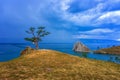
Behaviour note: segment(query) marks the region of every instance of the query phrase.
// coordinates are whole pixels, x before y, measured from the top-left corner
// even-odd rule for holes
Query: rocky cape
[[[120,55],[120,46],[113,46],[115,47],[106,48],[94,51],[93,50],[94,53],[107,54],[113,54]]]
[[[73,48],[74,51],[79,52],[90,52],[90,49],[82,43],[80,42],[76,42]]]

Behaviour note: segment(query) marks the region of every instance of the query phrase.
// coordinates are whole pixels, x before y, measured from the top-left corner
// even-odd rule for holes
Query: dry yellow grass
[[[92,60],[83,58],[78,58],[80,57],[73,56],[59,52],[50,50],[33,50],[32,53],[24,55],[19,58],[8,62],[0,63],[0,80],[120,80],[120,65],[108,62]]]

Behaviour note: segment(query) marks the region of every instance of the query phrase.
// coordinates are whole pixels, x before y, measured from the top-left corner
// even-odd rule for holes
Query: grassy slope
[[[31,80],[120,80],[120,65],[118,64],[111,63],[102,61],[91,60],[83,58],[81,58],[65,54],[64,54],[60,52],[49,50],[37,50],[39,51],[34,51],[30,54],[25,55],[20,57],[20,58],[7,62],[3,63],[0,63],[0,80],[20,80],[18,79],[24,80],[22,79]]]
[[[120,46],[115,46],[117,47],[106,48],[94,51],[96,52],[94,53],[98,53],[111,54],[119,54],[120,56]]]

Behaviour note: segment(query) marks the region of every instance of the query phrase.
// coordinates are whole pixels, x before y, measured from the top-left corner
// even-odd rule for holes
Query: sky
[[[99,39],[120,40],[120,0],[0,0],[0,42],[25,42],[24,39],[24,38],[30,36],[24,32],[28,29],[28,28],[32,26],[34,27],[45,26],[47,31],[49,31],[51,34],[47,36],[43,39],[43,42],[71,42],[80,39]]]

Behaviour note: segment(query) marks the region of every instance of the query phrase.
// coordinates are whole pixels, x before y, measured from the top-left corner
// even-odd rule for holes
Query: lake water
[[[72,50],[74,43],[42,43],[41,45],[40,43],[40,48],[43,49],[50,49],[59,51],[64,52],[68,54],[74,55],[76,56],[88,58],[92,59],[101,60],[114,62],[120,64],[120,55],[116,55],[100,54],[95,54],[91,52],[92,53],[79,53],[72,51]],[[20,56],[20,54],[21,50],[22,50],[27,46],[35,47],[34,46],[33,44],[29,44],[25,43],[27,44],[23,43],[25,44],[19,43],[1,43],[0,46],[0,62],[3,62],[11,60]],[[94,40],[90,41],[86,40],[87,41],[83,40],[82,42],[86,45],[92,50],[97,50],[98,46],[100,48],[110,47],[114,45],[120,45],[120,42],[115,41],[111,42],[113,41],[92,41]]]

